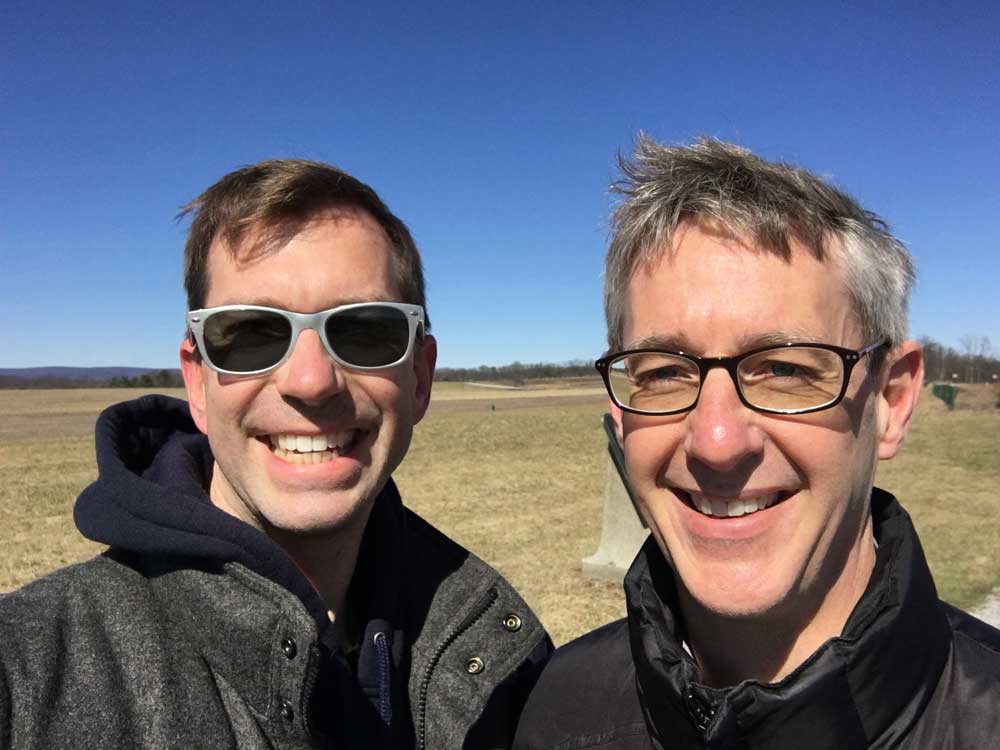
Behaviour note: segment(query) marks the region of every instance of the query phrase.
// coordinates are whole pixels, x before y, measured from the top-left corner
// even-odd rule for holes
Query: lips
[[[357,442],[362,431],[355,429],[339,432],[315,435],[290,434],[270,434],[261,437],[270,447],[272,453],[277,457],[289,463],[302,464],[314,464],[333,460],[334,457],[346,454]]]

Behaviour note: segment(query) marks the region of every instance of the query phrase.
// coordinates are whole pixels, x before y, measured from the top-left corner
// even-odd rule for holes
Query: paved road
[[[969,611],[976,617],[1000,629],[1000,586],[987,597],[985,602]]]

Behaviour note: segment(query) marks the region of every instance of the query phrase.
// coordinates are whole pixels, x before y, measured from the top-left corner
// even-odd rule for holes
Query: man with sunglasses
[[[97,422],[98,480],[80,496],[74,515],[83,534],[110,547],[100,558],[56,573],[0,600],[0,746],[14,748],[474,748],[507,747],[523,700],[551,647],[543,628],[522,599],[495,571],[405,508],[390,475],[406,455],[413,429],[428,408],[437,348],[426,316],[421,260],[410,233],[368,186],[329,165],[284,159],[260,163],[225,176],[184,209],[193,219],[185,252],[188,332],[179,351],[189,402],[154,396],[110,408]]]
[[[1000,632],[940,601],[912,525],[893,495],[873,487],[876,464],[899,452],[923,383],[922,352],[907,336],[906,307],[914,272],[909,255],[880,219],[830,184],[801,169],[760,159],[742,148],[707,139],[690,146],[668,148],[641,136],[633,159],[623,161],[604,284],[610,353],[597,362],[620,430],[629,482],[651,533],[624,580],[629,615],[556,651],[527,702],[515,743],[516,748],[807,748],[811,749],[996,747],[1000,733]]]

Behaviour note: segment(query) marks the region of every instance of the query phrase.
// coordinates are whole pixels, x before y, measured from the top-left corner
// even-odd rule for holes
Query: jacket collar
[[[637,668],[637,685],[650,731],[657,746],[685,748],[722,747],[758,748],[780,746],[822,748],[865,747],[877,741],[890,745],[909,730],[929,700],[950,652],[950,632],[921,548],[908,515],[891,495],[875,488],[871,503],[878,549],[875,567],[868,585],[840,635],[824,643],[808,660],[782,681],[770,685],[748,680],[732,688],[716,690],[700,684],[697,666],[682,647],[683,630],[673,573],[651,537],[642,548],[625,580],[632,654]],[[704,717],[705,730],[698,729],[699,717]]]

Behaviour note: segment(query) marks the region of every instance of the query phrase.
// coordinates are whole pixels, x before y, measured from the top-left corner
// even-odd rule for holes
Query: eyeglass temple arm
[[[864,356],[883,347],[888,348],[890,347],[891,340],[885,339],[879,342],[871,344],[858,351],[859,359]]]

